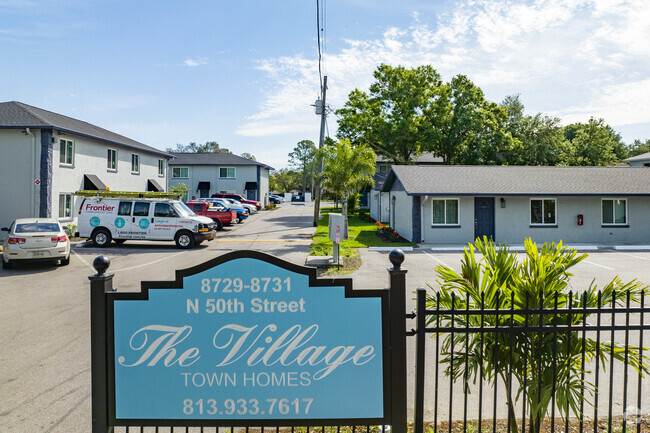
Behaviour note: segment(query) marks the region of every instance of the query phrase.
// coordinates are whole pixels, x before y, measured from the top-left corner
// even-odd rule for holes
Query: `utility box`
[[[311,194],[310,192],[306,192],[304,197],[304,201],[305,203],[310,202],[311,202]]]
[[[290,193],[285,193],[284,196],[284,202],[289,202],[289,204],[292,200],[292,194]]]
[[[344,219],[343,215],[335,213],[329,213],[329,223],[328,228],[329,238],[332,242],[336,243],[340,243],[344,238],[343,234],[344,224]]]

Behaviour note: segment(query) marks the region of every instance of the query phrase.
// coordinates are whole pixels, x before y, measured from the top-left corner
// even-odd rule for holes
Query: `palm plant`
[[[598,306],[621,305],[627,302],[637,302],[646,286],[635,280],[623,284],[617,276],[599,292],[593,281],[584,293],[575,296],[570,290],[570,269],[587,257],[559,243],[546,243],[540,248],[528,238],[525,242],[525,256],[520,264],[515,253],[484,238],[465,248],[460,273],[446,267],[436,268],[438,291],[427,295],[427,308],[436,312],[428,318],[428,323],[436,322],[440,326],[460,328],[521,328],[535,327],[534,333],[523,328],[520,332],[461,332],[448,334],[442,343],[441,362],[447,365],[445,372],[455,380],[461,378],[476,383],[477,378],[494,384],[498,376],[506,386],[509,424],[513,433],[518,433],[514,409],[515,404],[521,397],[529,409],[529,432],[538,433],[550,407],[555,403],[565,419],[570,413],[581,414],[585,394],[594,392],[596,387],[583,379],[590,361],[597,357],[603,367],[608,356],[626,362],[641,374],[649,372],[648,357],[641,355],[638,347],[622,346],[612,342],[599,342],[579,335],[580,327]],[[472,310],[494,310],[494,314],[472,314]],[[475,250],[484,257],[477,261]]]
[[[342,198],[343,207],[342,212],[345,219],[345,223],[344,238],[347,239],[347,203],[349,194],[355,193],[364,186],[373,184],[373,177],[375,170],[376,154],[368,145],[360,144],[353,146],[348,139],[341,139],[332,146],[325,148],[323,177],[324,175],[324,185],[331,191]]]

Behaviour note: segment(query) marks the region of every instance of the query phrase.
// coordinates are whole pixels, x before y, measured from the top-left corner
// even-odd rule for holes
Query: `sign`
[[[40,185],[41,181],[40,183],[40,179],[36,179],[35,181],[35,185]]]
[[[261,425],[302,425],[300,420],[354,421],[381,425],[389,420],[388,293],[384,290],[352,292],[351,279],[317,279],[315,269],[302,267],[256,251],[236,251],[189,269],[178,271],[175,282],[142,282],[142,293],[116,293],[109,296],[109,368],[115,383],[109,383],[109,412],[117,422],[146,424],[146,420],[207,420],[212,425],[236,425],[253,420]]]

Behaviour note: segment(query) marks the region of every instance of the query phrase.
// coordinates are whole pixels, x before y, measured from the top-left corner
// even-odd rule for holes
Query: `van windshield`
[[[181,217],[185,218],[195,216],[197,216],[194,212],[187,207],[184,203],[180,202],[174,202],[173,205],[175,209]]]

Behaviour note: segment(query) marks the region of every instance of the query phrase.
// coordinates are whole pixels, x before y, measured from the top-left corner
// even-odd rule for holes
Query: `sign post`
[[[98,258],[98,274],[91,277],[91,295],[93,402],[93,433],[111,432],[113,426],[170,425],[217,426],[389,425],[396,415],[391,396],[395,373],[391,373],[390,299],[389,290],[353,291],[351,279],[318,279],[314,268],[302,267],[257,251],[235,251],[188,269],[177,271],[175,281],[142,282],[141,293],[118,293],[112,290],[112,275],[103,274],[109,265]]]
[[[334,213],[329,213],[328,230],[328,234],[329,238],[333,243],[333,262],[339,264],[339,248],[341,240],[341,235],[342,229],[344,225],[344,219],[343,215]]]

